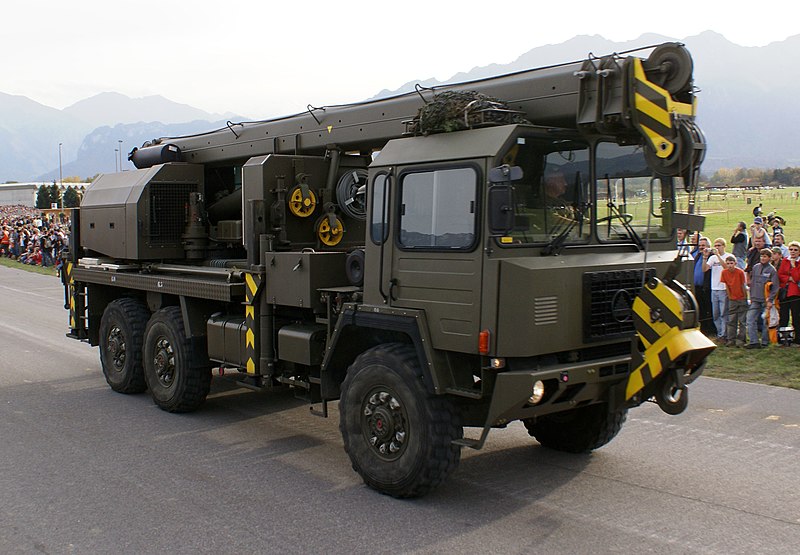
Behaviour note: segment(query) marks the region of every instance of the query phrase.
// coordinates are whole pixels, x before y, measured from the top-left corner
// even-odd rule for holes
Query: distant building
[[[33,182],[29,183],[12,183],[0,184],[0,205],[21,205],[29,207],[35,207],[36,203],[36,195],[40,186],[44,185],[49,186],[53,184],[52,182]],[[76,187],[81,194],[82,194],[90,183],[65,183],[60,187],[62,195],[68,187]]]

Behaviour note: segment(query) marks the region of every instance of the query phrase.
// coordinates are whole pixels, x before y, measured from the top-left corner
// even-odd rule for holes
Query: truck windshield
[[[499,241],[502,246],[514,246],[549,243],[556,238],[565,243],[586,242],[590,235],[589,189],[590,178],[589,165],[589,150],[587,144],[570,140],[560,141],[544,140],[527,137],[518,137],[515,143],[503,157],[503,163],[520,166],[523,171],[523,179],[514,184],[514,212],[515,218],[513,228]]]
[[[668,240],[672,235],[671,219],[674,208],[673,185],[679,185],[681,180],[673,178],[653,178],[641,148],[637,146],[620,146],[614,143],[602,142],[596,145],[596,186],[595,195],[597,236],[601,242],[636,241],[635,234],[643,240]]]

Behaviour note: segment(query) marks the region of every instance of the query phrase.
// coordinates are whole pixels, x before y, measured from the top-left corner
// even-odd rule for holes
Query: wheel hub
[[[384,389],[374,390],[364,399],[363,406],[362,429],[368,442],[379,457],[386,460],[393,460],[399,458],[405,449],[407,436],[407,424],[404,410],[399,400],[390,392]]]
[[[175,371],[174,351],[167,339],[162,337],[156,342],[156,350],[153,358],[154,368],[159,382],[167,388],[173,383]]]
[[[109,332],[107,340],[107,349],[112,358],[112,362],[115,370],[119,371],[124,367],[126,355],[126,347],[124,337],[119,327],[115,326]]]

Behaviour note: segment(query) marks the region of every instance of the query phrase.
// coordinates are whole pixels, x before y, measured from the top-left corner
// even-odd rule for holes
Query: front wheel
[[[186,338],[180,308],[176,307],[167,307],[153,314],[145,330],[143,360],[145,377],[154,402],[161,408],[169,412],[189,412],[197,409],[204,401],[210,390],[211,374],[210,368],[190,367],[191,350],[190,341]]]
[[[375,347],[361,354],[350,367],[343,383],[340,404],[340,426],[345,448],[355,471],[359,473],[366,484],[379,492],[399,498],[420,497],[440,485],[457,466],[460,460],[460,448],[452,444],[453,440],[460,439],[464,433],[460,418],[449,399],[429,394],[422,382],[422,375],[415,349],[411,346],[402,344],[387,344]]]
[[[595,404],[565,412],[548,415],[534,419],[522,420],[530,435],[534,437],[543,446],[557,450],[574,453],[586,453],[605,445],[613,439],[620,430],[627,416],[627,409],[610,412],[606,404]]]

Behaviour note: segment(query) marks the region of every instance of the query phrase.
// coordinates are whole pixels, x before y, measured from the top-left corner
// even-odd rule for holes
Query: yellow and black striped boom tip
[[[699,369],[707,356],[716,348],[715,344],[701,333],[698,326],[684,329],[683,305],[679,295],[655,277],[647,283],[633,303],[634,320],[638,336],[645,347],[640,363],[630,374],[626,388],[626,400],[629,400],[667,370],[675,368],[678,363],[686,365],[688,370]]]
[[[641,59],[633,58],[633,90],[634,121],[640,131],[646,138],[658,158],[668,158],[673,155],[679,138],[675,118],[680,117],[693,119],[696,114],[696,99],[690,104],[674,100],[667,90],[648,80]]]

